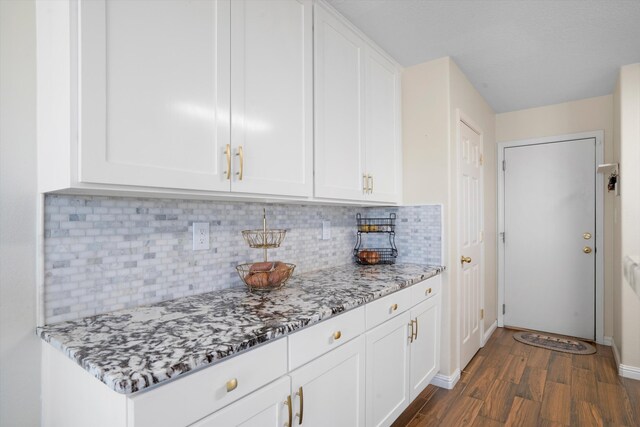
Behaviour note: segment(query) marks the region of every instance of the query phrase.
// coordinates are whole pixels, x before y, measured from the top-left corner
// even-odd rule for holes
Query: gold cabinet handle
[[[287,395],[287,399],[284,403],[284,405],[286,405],[288,409],[288,420],[287,427],[292,427],[293,417],[292,400],[291,395]]]
[[[411,328],[410,334],[409,339],[410,337],[410,343],[413,343],[414,339],[414,320],[411,320],[409,324],[409,325]]]
[[[333,337],[335,340],[339,340],[341,337],[342,336],[341,331],[336,331],[335,333],[334,331]]]
[[[304,401],[303,392],[303,387],[301,386],[296,394],[298,397],[299,395],[300,403],[300,412],[295,415],[299,418],[299,424],[300,426],[303,422]]]
[[[428,288],[425,292],[425,295],[431,294],[432,292],[432,288]]]
[[[231,148],[230,144],[227,144],[226,147],[225,152],[227,164],[227,169],[225,172],[227,181],[231,179]]]
[[[463,265],[465,263],[471,263],[472,261],[471,257],[469,257],[461,256],[461,264]]]
[[[590,254],[592,252],[592,248],[587,246],[586,245],[583,249],[583,252],[586,254]]]
[[[230,392],[236,389],[238,385],[238,382],[236,378],[234,378],[226,382],[226,388],[227,392]]]
[[[418,324],[417,317],[414,322],[415,322],[415,330],[414,341],[417,340],[418,336]]]
[[[368,175],[368,179],[370,183],[369,186],[369,193],[372,194],[374,190],[373,183],[373,177],[372,175]]]
[[[393,304],[391,307],[392,311],[396,311],[398,308],[398,304]]]
[[[239,172],[237,172],[238,177],[239,175],[239,180],[242,181],[243,177],[243,167],[244,161],[243,148],[244,147],[240,146],[238,147],[238,151],[236,155],[239,157],[239,162],[240,168]]]
[[[366,194],[368,193],[368,176],[365,174],[363,174],[363,193]]]

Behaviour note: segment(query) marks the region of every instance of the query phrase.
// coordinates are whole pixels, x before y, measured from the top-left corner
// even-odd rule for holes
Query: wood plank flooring
[[[498,328],[484,348],[480,350],[464,370],[458,383],[453,390],[442,389],[431,385],[408,407],[392,427],[463,426],[484,426],[549,426],[640,426],[640,382],[619,377],[610,347],[596,345],[598,353],[591,355],[573,355],[525,345],[514,340],[512,330]]]

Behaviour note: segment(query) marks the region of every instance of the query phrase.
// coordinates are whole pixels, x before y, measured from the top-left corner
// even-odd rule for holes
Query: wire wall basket
[[[398,251],[395,244],[395,230],[396,214],[392,213],[386,218],[363,218],[360,213],[356,215],[357,231],[356,240],[356,244],[353,250],[354,261],[359,264],[363,265],[394,264],[398,255]],[[368,248],[363,242],[363,236],[370,233],[382,233],[388,235],[389,246],[385,248]]]

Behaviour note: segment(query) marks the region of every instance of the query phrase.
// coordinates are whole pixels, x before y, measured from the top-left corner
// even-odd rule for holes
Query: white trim
[[[608,346],[612,346],[613,348],[613,337],[609,336],[604,336],[603,338],[603,342],[599,343],[600,344]]]
[[[484,133],[481,127],[479,126],[459,108],[456,108],[456,117],[455,161],[456,169],[455,173],[456,191],[455,195],[456,201],[456,239],[455,246],[456,252],[454,259],[461,255],[460,232],[461,228],[460,223],[460,181],[459,177],[460,169],[460,123],[463,123],[479,135],[480,141],[481,158],[484,159]],[[483,311],[485,307],[485,300],[484,296],[485,292],[485,224],[484,212],[485,204],[484,177],[484,160],[480,166],[480,230],[482,234],[482,239],[480,247],[480,307]],[[456,343],[458,348],[457,361],[457,371],[465,367],[461,366],[461,357],[462,348],[460,340],[461,338],[461,324],[460,320],[461,316],[460,294],[461,288],[461,274],[456,273],[456,279],[457,311],[458,315]],[[479,325],[480,329],[479,334],[480,342],[478,343],[480,348],[484,346],[483,338],[485,334],[484,325],[484,319],[479,319]],[[458,264],[454,262],[457,269]],[[480,312],[476,314],[480,317]]]
[[[625,378],[636,380],[640,380],[640,368],[621,364],[619,364],[618,369],[619,375]]]
[[[493,324],[488,328],[483,337],[482,346],[483,348],[488,341],[497,328],[497,320],[493,322]]]
[[[636,380],[640,380],[640,367],[636,367],[622,364],[619,352],[614,340],[613,341],[613,337],[605,337],[605,341],[609,340],[611,344],[616,365],[618,369],[618,374],[625,378]]]
[[[498,191],[497,195],[498,205],[498,326],[504,327],[504,317],[502,313],[502,307],[504,303],[504,246],[500,237],[504,227],[504,172],[502,168],[505,148],[573,140],[594,138],[596,142],[596,166],[604,162],[604,130],[595,131],[515,141],[498,143],[497,164],[498,180],[497,178]],[[596,174],[596,224],[595,237],[596,257],[595,326],[595,340],[599,343],[604,343],[604,238],[603,234],[604,228],[604,183],[602,174]]]
[[[450,390],[454,388],[460,378],[460,370],[456,369],[450,377],[441,373],[437,373],[433,379],[432,378],[431,384],[441,388],[449,389]]]
[[[617,347],[614,342],[613,337],[609,337],[611,341],[611,345],[615,361],[617,367],[619,367],[621,365],[620,360],[621,360],[619,352]]]

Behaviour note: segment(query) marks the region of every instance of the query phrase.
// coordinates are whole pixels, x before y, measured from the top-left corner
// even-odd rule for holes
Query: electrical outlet
[[[209,222],[203,223],[193,223],[193,250],[207,250],[210,248],[209,239]]]
[[[322,221],[322,240],[330,240],[331,238],[331,222],[329,221]]]

